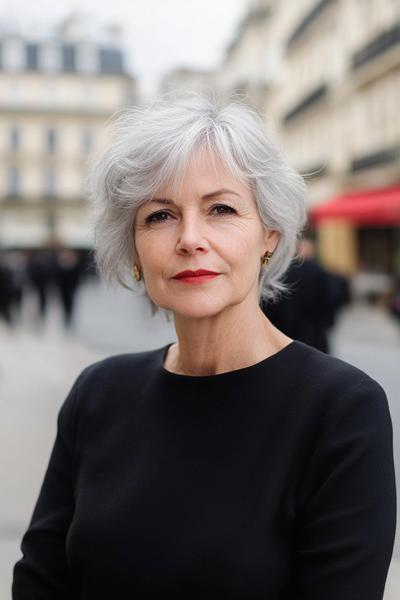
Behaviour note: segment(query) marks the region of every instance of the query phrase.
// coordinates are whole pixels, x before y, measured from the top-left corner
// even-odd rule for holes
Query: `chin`
[[[215,298],[203,299],[205,298],[199,298],[170,304],[167,308],[173,312],[177,316],[181,316],[185,318],[211,318],[221,313],[227,306],[227,304],[216,302]]]

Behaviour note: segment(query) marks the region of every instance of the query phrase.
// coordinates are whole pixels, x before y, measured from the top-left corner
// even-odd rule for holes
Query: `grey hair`
[[[262,268],[260,261],[259,301],[276,301],[289,287],[281,280],[295,254],[298,242],[307,222],[304,180],[289,164],[282,150],[267,130],[265,119],[257,110],[237,94],[219,95],[215,92],[208,93],[190,92],[185,94],[170,92],[144,105],[130,107],[120,112],[111,121],[111,139],[105,150],[92,163],[88,180],[92,206],[92,223],[94,227],[94,256],[96,267],[107,283],[118,283],[132,291],[131,283],[144,289],[142,295],[147,296],[153,315],[160,310],[147,293],[144,282],[137,283],[133,277],[133,265],[136,255],[134,239],[135,216],[138,208],[149,200],[161,186],[167,183],[175,187],[179,184],[189,160],[196,150],[203,148],[223,160],[232,175],[249,186],[253,193],[261,220],[266,228],[279,230],[281,237],[267,268]]]

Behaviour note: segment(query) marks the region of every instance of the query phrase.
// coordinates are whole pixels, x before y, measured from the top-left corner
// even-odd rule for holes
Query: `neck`
[[[193,318],[188,318],[181,315],[175,315],[175,325],[178,342],[171,347],[165,361],[166,368],[175,373],[189,375],[213,375],[250,366],[270,356],[284,347],[293,340],[273,326],[256,302],[256,306],[252,303],[246,302],[228,307],[222,312],[211,317]]]

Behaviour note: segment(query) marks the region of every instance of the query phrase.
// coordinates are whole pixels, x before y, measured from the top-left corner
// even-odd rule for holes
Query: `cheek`
[[[167,260],[165,254],[162,250],[158,250],[156,247],[152,246],[147,249],[144,255],[143,265],[149,276],[158,275],[164,272]]]
[[[146,269],[146,266],[152,271],[157,269],[160,265],[165,254],[165,243],[161,238],[163,237],[153,233],[155,232],[141,231],[136,234],[135,241],[135,245],[142,264]]]
[[[249,263],[253,262],[258,255],[259,249],[257,236],[253,233],[249,233],[249,235],[243,236],[231,236],[227,250],[227,254],[235,261],[247,266]]]

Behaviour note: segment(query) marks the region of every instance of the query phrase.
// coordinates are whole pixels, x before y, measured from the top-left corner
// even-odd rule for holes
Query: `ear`
[[[274,251],[275,251],[281,237],[281,233],[279,231],[271,229],[265,229],[264,238],[264,254],[267,250]]]

